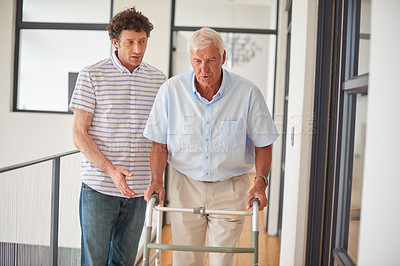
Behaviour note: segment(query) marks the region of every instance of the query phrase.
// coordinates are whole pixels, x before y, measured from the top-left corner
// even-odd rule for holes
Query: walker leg
[[[253,212],[252,219],[252,247],[253,247],[255,251],[252,256],[252,265],[254,266],[258,266],[258,260],[259,240],[259,202],[257,199],[256,201],[252,201]]]
[[[162,238],[162,215],[161,211],[156,211],[157,227],[156,238],[156,242],[157,244],[161,244]],[[161,264],[161,251],[160,249],[156,249],[156,254],[158,254],[155,261],[155,265],[160,266]]]
[[[151,243],[152,220],[152,212],[156,201],[158,201],[158,195],[154,195],[150,197],[146,210],[145,225],[143,231],[144,229],[144,244],[143,257],[143,261],[142,266],[149,266],[149,261],[150,249],[148,248],[148,244]]]

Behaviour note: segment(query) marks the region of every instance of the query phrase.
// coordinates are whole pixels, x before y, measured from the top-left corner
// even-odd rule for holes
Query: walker
[[[252,253],[252,266],[258,266],[258,253],[259,233],[258,229],[259,225],[259,205],[260,203],[258,199],[252,199],[251,204],[253,210],[246,211],[214,210],[207,210],[203,207],[197,207],[192,209],[188,208],[179,208],[155,206],[159,199],[157,194],[153,194],[150,198],[147,205],[145,220],[144,235],[144,242],[143,261],[142,266],[147,266],[152,265],[155,261],[155,265],[160,266],[161,264],[161,250],[171,250],[180,251],[201,252],[226,253]],[[252,247],[245,248],[229,247],[199,246],[177,245],[171,245],[161,244],[162,235],[161,212],[177,212],[197,214],[201,215],[210,214],[227,215],[252,216]],[[156,228],[156,243],[151,243],[152,220],[153,209],[155,212],[157,221]],[[155,249],[155,253],[149,260],[150,249]]]

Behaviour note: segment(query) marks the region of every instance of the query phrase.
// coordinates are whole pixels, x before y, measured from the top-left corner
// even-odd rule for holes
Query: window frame
[[[310,172],[310,190],[307,235],[306,264],[311,265],[355,265],[347,252],[353,163],[356,104],[356,95],[361,94],[368,94],[368,74],[358,75],[359,49],[360,38],[366,38],[360,32],[360,20],[361,0],[320,0],[319,4],[315,99],[314,111],[316,115],[312,148],[312,162]]]
[[[12,111],[15,112],[40,113],[68,114],[72,114],[72,111],[59,111],[41,110],[19,109],[18,104],[19,89],[18,85],[19,77],[19,66],[20,52],[21,30],[79,30],[102,31],[106,31],[108,24],[96,23],[73,23],[39,22],[29,22],[23,21],[23,0],[17,0],[15,27],[14,61],[13,80],[13,94]],[[110,0],[110,19],[113,15],[114,0]]]

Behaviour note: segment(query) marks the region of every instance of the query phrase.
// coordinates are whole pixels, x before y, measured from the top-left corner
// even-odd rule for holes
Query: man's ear
[[[222,60],[222,64],[224,64],[226,59],[226,50],[224,50]]]
[[[118,49],[118,40],[116,39],[112,39],[112,42],[115,48]]]

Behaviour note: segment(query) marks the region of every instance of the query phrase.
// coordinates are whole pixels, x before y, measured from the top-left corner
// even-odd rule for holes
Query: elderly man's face
[[[211,88],[215,90],[219,88],[221,84],[222,80],[222,74],[221,70],[223,65],[225,61],[226,55],[225,50],[222,57],[217,47],[213,43],[207,47],[203,49],[196,51],[191,51],[191,64],[194,70],[197,82],[201,89],[209,89]]]

